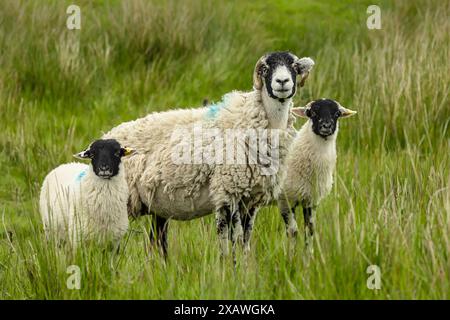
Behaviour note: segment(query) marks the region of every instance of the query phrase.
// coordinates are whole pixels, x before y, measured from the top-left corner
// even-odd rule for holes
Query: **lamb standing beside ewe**
[[[122,157],[131,154],[133,150],[129,148],[122,148],[116,140],[96,140],[87,149],[73,156],[82,159],[91,159],[91,164],[73,163],[63,164],[51,171],[44,180],[40,196],[40,210],[47,236],[55,236],[59,240],[68,240],[70,244],[76,246],[79,241],[88,241],[92,240],[102,243],[118,243],[128,228],[128,217],[127,210],[128,190],[123,165],[120,161]]]
[[[309,103],[303,108],[293,108],[292,110],[295,115],[309,119],[298,132],[292,144],[286,161],[287,165],[287,173],[278,202],[279,209],[285,223],[288,237],[296,237],[298,229],[295,217],[295,210],[298,205],[302,205],[305,227],[305,241],[307,247],[311,243],[314,232],[314,222],[312,209],[316,207],[324,197],[328,195],[332,187],[336,160],[336,140],[338,132],[338,119],[356,114],[356,112],[342,107],[338,102],[327,99],[320,99]]]
[[[244,241],[247,251],[254,218],[258,207],[277,197],[280,191],[284,161],[294,133],[293,119],[289,117],[292,104],[292,98],[296,92],[296,76],[301,75],[300,85],[303,85],[314,63],[310,58],[299,58],[288,52],[274,52],[261,57],[255,67],[253,76],[254,90],[250,92],[233,92],[226,95],[220,104],[202,108],[187,110],[176,110],[152,114],[137,120],[121,124],[102,137],[117,139],[121,144],[133,145],[140,154],[124,161],[127,172],[127,180],[130,191],[129,211],[131,215],[151,214],[155,216],[157,239],[165,254],[167,250],[167,223],[169,219],[180,220],[188,220],[204,216],[216,211],[217,230],[223,254],[227,254],[229,237],[234,243]],[[279,143],[268,138],[269,149],[273,146],[279,154],[274,172],[267,175],[267,163],[230,163],[224,159],[212,162],[205,161],[201,151],[223,142],[221,137],[229,130],[260,130],[279,132]],[[203,130],[216,130],[216,134],[203,141],[198,145],[189,140],[195,133],[196,128]],[[202,160],[180,163],[174,160],[174,154],[182,145],[190,156],[198,157]],[[240,143],[247,145],[249,139],[243,138]],[[223,155],[228,156],[226,148],[222,146]],[[155,240],[155,234],[151,232],[152,239]],[[248,149],[244,156],[249,157]]]

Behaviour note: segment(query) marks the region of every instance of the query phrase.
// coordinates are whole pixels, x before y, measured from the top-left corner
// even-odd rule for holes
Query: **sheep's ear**
[[[344,107],[339,104],[339,110],[341,114],[340,116],[341,118],[350,117],[356,114],[358,112],[356,111],[355,111],[348,109]]]
[[[261,90],[263,85],[262,77],[264,76],[267,71],[268,66],[267,65],[265,61],[266,59],[266,55],[263,55],[258,61],[255,66],[253,76],[253,85],[254,89],[259,90]]]
[[[85,150],[80,152],[73,155],[75,158],[83,160],[91,157],[91,153],[89,149],[89,148]]]
[[[125,148],[121,148],[121,152],[122,156],[129,156],[137,152],[136,151],[136,150],[132,148],[128,147],[123,147]]]
[[[303,118],[308,118],[308,116],[306,114],[307,109],[304,107],[299,107],[295,108],[292,108],[292,111],[295,116]]]
[[[301,58],[299,59],[298,57],[294,56],[294,61],[293,66],[297,73],[301,77],[299,82],[299,86],[302,87],[304,86],[305,82],[308,77],[309,73],[313,67],[315,63],[314,62],[311,58],[307,57]]]

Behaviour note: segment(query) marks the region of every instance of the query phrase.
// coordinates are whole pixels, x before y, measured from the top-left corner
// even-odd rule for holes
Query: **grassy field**
[[[0,242],[0,299],[280,299],[450,299],[450,100],[450,1],[341,1],[285,0],[268,3],[249,1],[76,1],[82,11],[82,30],[66,30],[66,7],[74,1],[26,1],[4,0],[0,12]],[[218,101],[223,94],[234,89],[251,90],[253,65],[264,52],[287,49],[300,56],[310,56],[317,62],[307,84],[294,99],[298,106],[319,97],[333,98],[359,113],[356,117],[342,121],[338,141],[338,162],[333,192],[317,210],[317,234],[313,259],[305,258],[302,240],[298,242],[295,255],[288,255],[284,227],[276,207],[266,208],[260,212],[255,227],[252,253],[234,268],[232,262],[220,260],[213,216],[188,222],[171,222],[169,237],[170,256],[167,262],[149,250],[147,235],[149,221],[145,218],[133,221],[121,255],[113,255],[94,248],[85,248],[73,256],[53,249],[44,240],[37,204],[40,185],[47,172],[60,163],[71,161],[71,155],[114,126],[154,111],[177,107],[200,106],[203,99]],[[367,7],[370,3],[381,6],[382,30],[370,30],[366,27]],[[82,272],[81,290],[69,290],[66,285],[68,265],[78,265]],[[368,265],[378,265],[381,271],[381,290],[371,290],[366,286]]]

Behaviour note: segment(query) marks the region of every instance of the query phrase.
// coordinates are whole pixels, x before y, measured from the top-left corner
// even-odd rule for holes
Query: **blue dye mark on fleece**
[[[227,94],[223,96],[221,101],[217,103],[210,105],[207,112],[207,118],[212,119],[216,118],[219,112],[226,106],[227,106],[230,99],[230,94]]]
[[[75,181],[77,182],[81,182],[82,179],[85,175],[86,177],[86,170],[84,170],[77,175],[79,176],[77,176]]]

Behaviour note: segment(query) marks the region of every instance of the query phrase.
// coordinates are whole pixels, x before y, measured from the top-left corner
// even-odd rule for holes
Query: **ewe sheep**
[[[96,140],[87,149],[75,155],[78,159],[91,159],[91,164],[73,163],[63,164],[51,171],[46,177],[43,183],[40,196],[40,209],[45,231],[47,236],[55,236],[59,240],[68,240],[70,244],[76,246],[79,241],[93,240],[102,243],[117,243],[126,232],[128,227],[128,216],[127,211],[128,189],[121,157],[132,154],[133,150],[129,148],[122,148],[116,140]]]
[[[327,99],[320,99],[309,103],[303,108],[293,108],[292,110],[295,115],[309,119],[298,132],[292,144],[286,160],[287,172],[278,202],[281,214],[284,220],[288,237],[296,237],[298,230],[295,215],[295,210],[298,205],[302,204],[305,226],[305,237],[306,245],[309,246],[314,232],[313,209],[319,204],[322,199],[328,195],[332,187],[336,158],[336,140],[338,132],[338,119],[356,114],[356,112],[345,108],[335,101]]]
[[[274,52],[261,57],[254,68],[254,90],[250,92],[232,92],[224,96],[222,103],[202,108],[154,113],[137,120],[121,124],[102,137],[114,138],[123,144],[132,145],[141,153],[124,161],[127,172],[127,179],[130,191],[129,210],[130,215],[150,214],[155,216],[157,239],[165,254],[167,251],[167,219],[188,220],[204,216],[217,211],[216,222],[223,255],[228,252],[228,238],[235,242],[245,242],[247,250],[254,217],[258,207],[277,197],[279,193],[285,157],[294,133],[293,119],[289,117],[293,97],[296,92],[296,76],[300,74],[302,86],[314,63],[310,58],[299,58],[288,52]],[[268,146],[260,146],[261,150],[244,150],[243,162],[236,161],[235,147],[228,148],[224,146],[229,134],[238,139],[237,149],[243,146],[253,148],[259,143],[249,141],[257,134],[257,140],[266,141]],[[263,163],[271,154],[276,158],[278,152],[278,159]],[[259,160],[253,163],[248,160],[252,155]],[[156,236],[151,232],[153,241]]]

